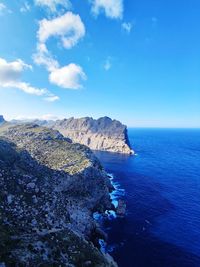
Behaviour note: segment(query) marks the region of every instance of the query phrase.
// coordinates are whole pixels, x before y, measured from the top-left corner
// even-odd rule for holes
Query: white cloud
[[[85,27],[79,15],[76,15],[71,12],[67,12],[66,14],[57,18],[50,20],[44,19],[39,22],[39,29],[37,34],[38,40],[37,49],[37,53],[33,57],[35,63],[39,65],[44,65],[49,72],[49,81],[54,84],[61,87],[69,89],[77,89],[82,87],[80,83],[82,80],[86,80],[86,76],[82,68],[78,65],[72,63],[66,66],[60,67],[58,61],[53,58],[46,45],[47,40],[52,37],[56,37],[60,39],[64,48],[69,49],[76,45],[80,39],[84,37],[85,33]]]
[[[0,86],[4,88],[16,88],[28,94],[30,94],[40,96],[50,97],[55,96],[46,89],[37,88],[30,85],[29,83],[21,81],[22,72],[28,69],[32,70],[32,66],[29,65],[25,63],[20,59],[15,60],[17,61],[8,62],[4,59],[0,57]]]
[[[37,50],[36,54],[33,55],[33,59],[36,64],[39,65],[44,65],[49,72],[50,72],[59,67],[59,63],[56,61],[48,50],[45,44],[38,43],[37,46]]]
[[[7,120],[13,120],[11,119],[26,121],[31,121],[29,122],[36,120],[55,120],[64,119],[64,117],[62,116],[56,116],[52,114],[44,114],[44,115],[28,116],[25,117],[24,115],[18,115],[13,118],[14,117],[11,117]]]
[[[25,63],[20,59],[18,59],[15,61],[11,62],[7,62],[5,59],[1,58],[0,59],[0,83],[3,84],[4,84],[15,81],[19,81],[21,77],[22,72],[26,69],[32,69],[32,66],[29,65]]]
[[[110,70],[110,69],[112,66],[110,59],[111,58],[107,58],[104,64],[104,66],[103,66],[106,71]]]
[[[49,102],[53,102],[58,100],[61,99],[57,96],[51,95],[53,96],[49,96],[44,99]]]
[[[122,24],[122,29],[128,33],[129,34],[131,32],[132,28],[133,24],[132,26],[132,23],[126,22],[128,23],[124,22]]]
[[[64,117],[59,117],[52,114],[45,114],[41,116],[40,115],[39,119],[48,120],[57,120],[62,118]]]
[[[50,82],[64,88],[77,89],[81,88],[82,86],[80,83],[81,80],[86,80],[87,78],[83,70],[80,66],[73,63],[72,63],[68,65],[67,66],[56,69],[50,73],[49,78]]]
[[[17,88],[28,94],[36,95],[38,96],[42,96],[48,94],[48,91],[45,89],[40,89],[32,86],[28,83],[24,82],[11,81],[5,84],[2,84],[3,87]],[[1,82],[0,84],[1,86]]]
[[[55,13],[60,13],[59,10],[59,8],[63,9],[61,11],[68,9],[71,9],[71,2],[68,0],[35,0],[35,4],[38,6],[47,8],[50,12]]]
[[[20,12],[23,13],[30,11],[31,7],[28,2],[24,2],[24,5],[20,8]]]
[[[81,38],[84,37],[85,33],[85,28],[83,23],[79,15],[76,15],[71,12],[68,12],[62,16],[56,18],[51,20],[44,19],[39,22],[39,29],[38,34],[37,32],[39,42],[44,44],[51,37],[55,37],[60,38],[62,44],[65,48],[69,49],[76,45]]]
[[[123,0],[92,0],[92,13],[97,16],[98,15],[103,11],[107,17],[114,19],[121,19],[123,16]]]

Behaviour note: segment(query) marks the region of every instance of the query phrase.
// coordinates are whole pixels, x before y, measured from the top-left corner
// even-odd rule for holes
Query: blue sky
[[[200,2],[196,0],[106,0],[74,0],[70,2],[66,0],[35,0],[31,1],[19,0],[0,1],[0,111],[7,119],[27,117],[34,118],[78,117],[87,116],[100,117],[106,115],[120,120],[129,126],[142,127],[200,127]]]

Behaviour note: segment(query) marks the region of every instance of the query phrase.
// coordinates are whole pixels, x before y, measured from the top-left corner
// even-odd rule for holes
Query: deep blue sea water
[[[129,129],[129,136],[131,144],[137,154],[136,156],[129,156],[111,153],[101,152],[96,153],[108,173],[114,173],[115,181],[120,183],[121,188],[125,189],[125,199],[127,203],[127,214],[125,218],[113,220],[112,222],[107,222],[105,226],[109,234],[108,249],[121,267],[200,267],[200,130],[196,129]]]

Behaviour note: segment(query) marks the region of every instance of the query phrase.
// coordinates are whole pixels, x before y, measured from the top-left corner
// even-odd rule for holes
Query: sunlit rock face
[[[64,136],[71,138],[72,141],[83,144],[94,150],[106,151],[119,153],[130,154],[134,153],[130,146],[127,133],[127,127],[117,120],[113,120],[108,117],[103,117],[96,120],[88,117],[78,119],[72,118],[61,120],[56,121],[52,128],[59,130]]]

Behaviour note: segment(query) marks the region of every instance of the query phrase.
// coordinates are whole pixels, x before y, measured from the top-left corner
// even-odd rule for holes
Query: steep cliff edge
[[[83,144],[94,150],[97,150],[113,152],[128,154],[134,154],[133,150],[131,150],[130,145],[128,138],[127,131],[127,127],[117,120],[113,120],[108,117],[103,117],[96,120],[88,117],[78,119],[72,118],[61,120],[56,121],[54,125],[51,124],[50,126],[59,131],[65,136],[71,138],[73,142],[75,142]]]
[[[90,237],[95,231],[97,226],[92,217],[93,211],[103,211],[111,208],[109,193],[112,189],[109,179],[96,158],[89,148],[79,144],[74,144],[57,131],[32,124],[13,126],[4,123],[0,128],[0,184],[1,188],[0,195],[0,265],[11,266],[61,266],[76,267],[80,266],[103,267],[112,267],[116,266],[113,260],[107,255],[102,254],[90,241]]]

